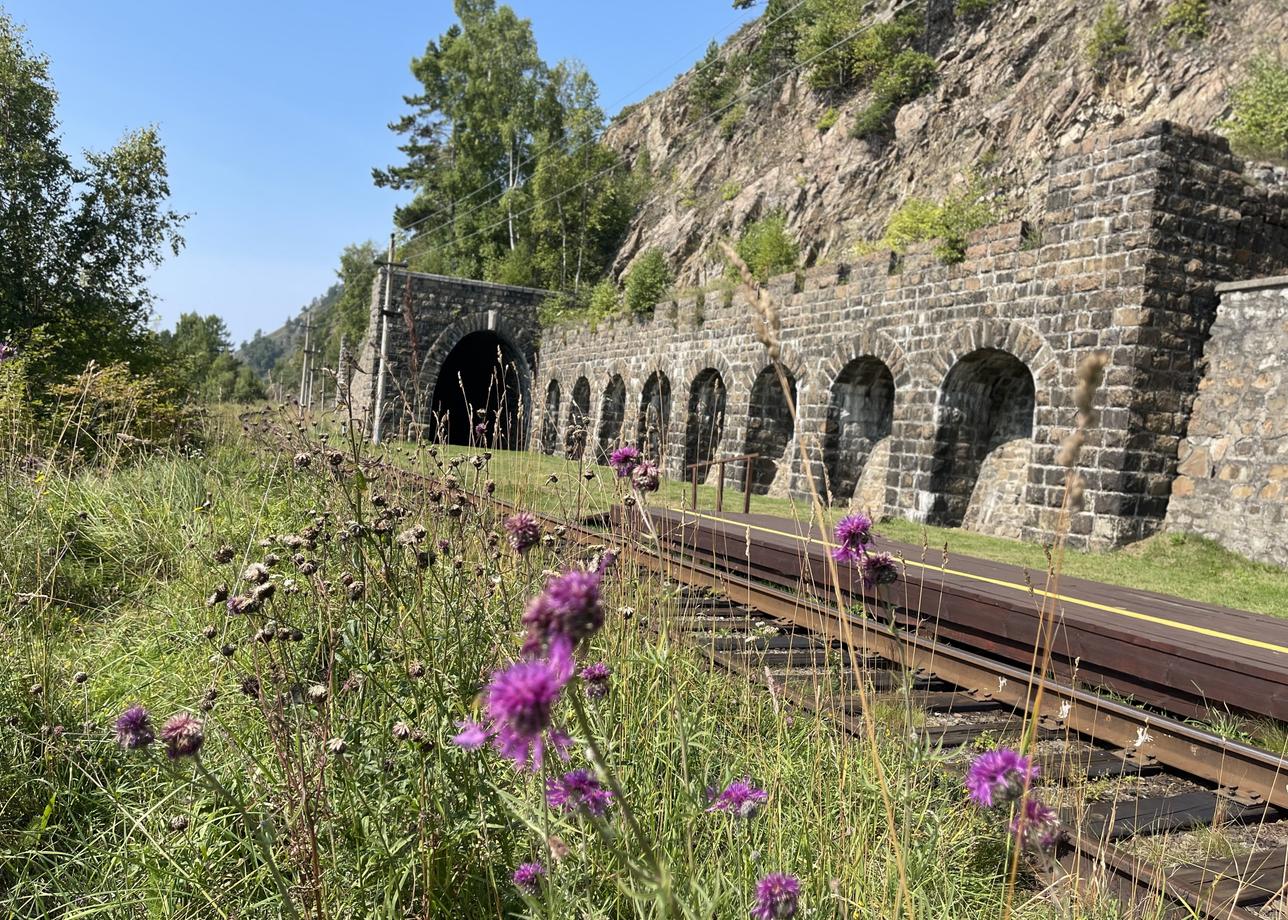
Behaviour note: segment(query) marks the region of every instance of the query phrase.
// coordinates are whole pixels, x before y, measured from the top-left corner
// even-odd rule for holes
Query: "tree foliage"
[[[796,269],[799,264],[799,247],[787,230],[785,215],[780,211],[776,211],[746,225],[734,248],[738,255],[761,284],[778,274]],[[739,276],[736,268],[731,263],[725,272],[730,279],[737,280]]]
[[[167,352],[167,375],[190,399],[206,402],[233,402],[244,403],[263,398],[266,392],[251,368],[232,355],[230,338],[225,322],[217,315],[202,316],[194,312],[181,314],[173,331],[166,330],[159,334],[160,345]]]
[[[422,91],[405,99],[411,111],[390,127],[402,136],[405,162],[373,173],[376,185],[414,191],[412,202],[396,211],[395,222],[416,232],[406,251],[414,268],[475,278],[547,288],[577,290],[601,276],[633,213],[635,184],[627,166],[597,140],[604,123],[594,83],[581,66],[566,62],[550,67],[540,59],[529,21],[491,0],[455,0],[458,22],[427,46],[425,53],[411,62]]]
[[[651,313],[672,283],[673,278],[664,254],[660,249],[654,248],[645,251],[637,257],[626,274],[625,282],[624,305],[629,312],[637,314]]]
[[[165,154],[155,128],[128,132],[110,151],[85,153],[83,163],[74,162],[61,147],[55,111],[58,97],[49,76],[49,60],[34,53],[11,21],[0,12],[0,108],[3,137],[0,154],[0,335],[31,344],[28,369],[34,398],[39,400],[56,382],[80,371],[92,359],[102,365],[126,361],[142,371],[161,358],[146,328],[153,300],[145,285],[149,272],[169,251],[177,254],[183,243],[179,231],[185,217],[170,209]]]
[[[1288,68],[1282,60],[1262,54],[1248,63],[1246,77],[1232,90],[1231,115],[1221,126],[1230,139],[1234,149],[1243,155],[1288,162]]]

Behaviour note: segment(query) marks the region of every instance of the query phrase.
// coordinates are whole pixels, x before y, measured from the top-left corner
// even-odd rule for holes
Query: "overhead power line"
[[[734,97],[727,103],[695,121],[681,131],[681,136],[691,133],[699,127],[781,79],[800,70],[826,54],[873,28],[877,23],[869,23],[849,33],[831,45]],[[515,218],[531,213],[543,204],[559,200],[564,196],[593,182],[616,169],[626,162],[622,154],[613,154],[615,162],[591,176],[552,195],[539,200],[521,211],[507,215],[496,223],[475,230],[460,238],[451,241],[453,245],[460,245],[482,234],[491,232],[505,225]],[[432,234],[453,224],[458,220],[458,215],[413,239],[404,248],[402,254],[404,259],[408,258],[418,242],[432,242]],[[681,147],[673,156],[684,151]]]
[[[407,232],[436,217],[452,211],[482,192],[503,181],[501,176],[494,179],[476,188],[462,197],[443,206],[430,214],[423,216],[400,228],[401,232]],[[568,142],[566,137],[549,143],[520,160],[515,169],[519,170],[551,150]],[[683,85],[707,69],[728,62],[722,57],[683,74],[674,82],[675,86]],[[503,189],[495,195],[460,215],[453,215],[453,221],[461,219],[489,206],[502,198],[509,189]],[[589,144],[599,142],[606,131],[605,127],[566,152],[570,157]],[[764,25],[765,30],[794,11],[809,0],[798,1]],[[663,68],[647,79],[634,90],[618,98],[613,104],[627,98],[658,75],[663,73],[669,68]],[[728,51],[749,41],[756,33],[751,33],[725,47]]]

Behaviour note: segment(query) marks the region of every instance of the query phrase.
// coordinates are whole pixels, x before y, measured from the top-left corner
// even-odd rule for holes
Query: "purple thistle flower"
[[[538,892],[541,880],[545,873],[544,867],[539,861],[521,864],[513,873],[512,880],[518,889],[528,895],[534,895]]]
[[[981,754],[971,763],[964,781],[970,798],[982,807],[991,807],[1017,798],[1038,775],[1038,769],[1029,758],[1007,748],[998,748]]]
[[[601,661],[588,666],[579,673],[586,697],[593,699],[600,699],[607,695],[609,688],[608,683],[612,672],[608,665]]]
[[[546,798],[549,806],[564,813],[583,811],[592,816],[602,816],[611,803],[613,796],[611,791],[604,788],[589,770],[579,769],[568,772],[558,779],[548,778],[546,784]]]
[[[837,524],[835,530],[836,545],[832,554],[835,561],[851,563],[859,562],[872,541],[872,521],[867,515],[856,513],[842,518]]]
[[[777,920],[793,917],[797,909],[800,887],[798,879],[794,876],[782,873],[770,873],[761,878],[756,885],[756,905],[750,913],[754,920]]]
[[[472,751],[480,748],[487,742],[488,736],[486,728],[479,722],[469,719],[457,721],[455,724],[461,731],[451,739],[453,744],[463,749]]]
[[[625,478],[631,475],[642,459],[639,449],[632,445],[627,444],[619,447],[610,454],[609,464],[616,472],[618,478]]]
[[[204,734],[202,722],[190,714],[180,713],[169,718],[163,727],[159,737],[167,746],[166,754],[172,761],[197,754],[204,742]]]
[[[1034,796],[1024,797],[1023,803],[1011,823],[1010,829],[1020,843],[1041,851],[1047,851],[1055,847],[1061,836],[1057,812]]]
[[[888,553],[869,553],[864,554],[859,563],[863,584],[866,589],[871,589],[881,585],[893,583],[898,580],[899,575],[895,559]]]
[[[519,769],[529,767],[535,771],[542,765],[546,744],[544,734],[550,727],[552,710],[571,675],[574,663],[566,641],[551,642],[550,659],[521,661],[495,673],[487,691],[487,712],[495,731],[494,745],[501,754],[514,762]],[[563,745],[563,736],[553,732],[551,741],[557,752]],[[473,740],[477,735],[472,735],[466,740]]]
[[[123,712],[116,721],[115,726],[116,739],[123,748],[131,750],[145,747],[155,740],[149,713],[141,704],[136,704]]]
[[[656,492],[660,484],[660,472],[654,464],[648,461],[641,461],[632,473],[632,483],[639,492],[646,493]]]
[[[522,554],[539,542],[541,534],[539,523],[534,515],[526,511],[521,511],[505,519],[503,526],[508,534],[508,540],[515,551]]]
[[[754,786],[749,778],[743,778],[732,782],[720,793],[706,810],[710,812],[724,811],[741,818],[749,818],[755,815],[768,800],[768,792]]]
[[[592,635],[603,626],[604,612],[600,599],[600,573],[571,569],[550,579],[542,593],[530,601],[521,619],[528,626],[528,634],[523,647],[524,654],[537,655],[543,648],[552,647],[556,639],[565,639],[570,647]]]

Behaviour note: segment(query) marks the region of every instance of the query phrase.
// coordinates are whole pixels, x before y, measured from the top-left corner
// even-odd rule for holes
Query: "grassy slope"
[[[1064,574],[1277,616],[1288,616],[1288,570],[1249,561],[1206,539],[1168,532],[1122,549],[1099,553],[1065,552],[1063,567]],[[529,503],[545,511],[568,515],[605,510],[618,500],[611,469],[595,466],[582,467],[573,461],[534,453],[497,451],[491,463],[501,496]],[[930,546],[935,554],[945,547],[950,554],[973,555],[1045,572],[1048,564],[1042,546],[955,529],[927,526],[895,518],[880,524],[879,533],[898,540]],[[808,502],[755,495],[752,510],[805,520],[811,515]],[[668,480],[664,482],[657,500],[671,507],[689,506],[690,485]],[[699,508],[715,508],[715,487],[699,487]],[[741,510],[742,492],[726,488],[725,509]],[[407,447],[395,447],[401,460],[416,464],[415,456]],[[444,456],[467,453],[463,448],[444,447]],[[585,469],[595,473],[589,482],[580,475]],[[829,509],[832,520],[840,516],[841,510]],[[552,474],[559,479],[554,485],[547,482]]]

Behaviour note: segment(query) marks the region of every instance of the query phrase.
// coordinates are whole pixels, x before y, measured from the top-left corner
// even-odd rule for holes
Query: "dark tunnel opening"
[[[463,337],[445,359],[436,381],[431,403],[433,439],[452,444],[486,446],[501,449],[517,449],[523,445],[521,410],[523,402],[520,356],[507,342],[492,332],[478,331]]]

